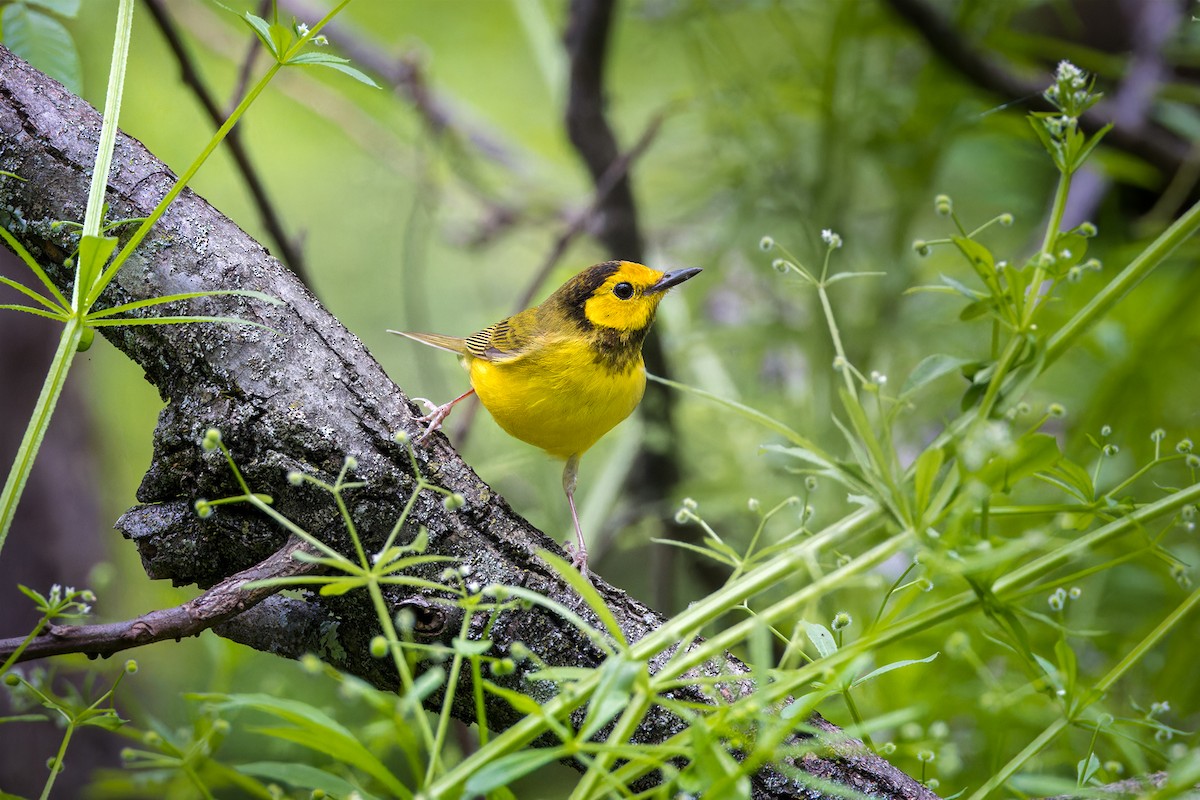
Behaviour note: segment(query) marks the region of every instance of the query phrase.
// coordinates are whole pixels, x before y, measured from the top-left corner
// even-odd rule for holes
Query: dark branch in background
[[[200,446],[208,427],[218,426],[251,490],[272,496],[274,511],[341,552],[352,552],[344,521],[328,493],[308,483],[290,484],[286,474],[296,469],[330,485],[353,456],[351,479],[362,484],[345,495],[367,552],[378,552],[411,497],[411,511],[397,541],[409,542],[424,528],[429,550],[471,568],[473,582],[525,587],[572,609],[600,631],[604,628],[541,554],[558,546],[516,514],[438,435],[414,452],[423,477],[466,499],[453,513],[433,491],[419,493],[410,456],[391,438],[394,431],[423,432],[413,407],[354,336],[322,308],[291,272],[192,191],[183,191],[104,292],[104,306],[201,289],[258,290],[280,299],[278,304],[227,296],[199,299],[163,312],[235,316],[262,327],[221,324],[109,327],[105,337],[138,364],[167,401],[154,434],[154,454],[133,506],[117,525],[138,547],[148,577],[204,587],[217,585],[278,553],[289,537],[273,520],[244,504],[220,505],[202,520],[192,508],[196,497],[219,498],[242,494],[221,452],[207,452]],[[54,221],[81,217],[101,119],[93,108],[0,47],[0,168],[26,180],[0,180],[0,222],[43,264],[59,288],[68,290],[73,275],[63,264],[77,243],[73,232]],[[385,592],[386,614],[411,610],[418,615],[417,641],[450,649],[466,623],[465,637],[492,641],[490,654],[503,659],[519,641],[540,655],[491,680],[531,697],[546,699],[547,685],[529,676],[542,666],[597,667],[605,657],[599,646],[547,609],[514,607],[464,618],[450,591],[389,586]],[[213,629],[219,634],[266,652],[295,656],[308,652],[382,689],[395,691],[400,683],[392,665],[369,655],[380,624],[365,591],[336,596],[270,597]],[[881,797],[933,798],[929,791],[815,715],[808,721],[826,746],[792,765],[820,778]],[[176,180],[169,169],[132,138],[119,134],[106,198],[112,219],[145,218]],[[674,701],[699,706],[747,698],[755,689],[746,665],[729,655],[696,668],[696,683],[672,689]],[[661,615],[594,575],[594,584],[628,641],[639,641],[663,623]],[[812,798],[813,788],[766,768],[752,775],[754,798]],[[630,743],[663,742],[683,730],[686,722],[657,706],[643,718]],[[502,731],[523,718],[509,703],[487,692],[484,699],[489,726]],[[476,717],[468,669],[457,689],[454,715],[470,723]],[[440,564],[410,570],[415,576],[442,585]],[[127,644],[132,633],[122,624],[107,640]],[[703,688],[706,678],[720,679],[722,698]],[[219,595],[235,603],[245,598],[239,585]],[[103,646],[98,637],[84,648],[97,653]],[[668,651],[655,656],[653,669],[670,657]],[[580,708],[570,721],[580,726],[585,711]],[[438,712],[438,696],[425,701]]]
[[[605,214],[605,207],[615,188],[622,182],[626,182],[633,163],[645,153],[658,135],[666,115],[665,111],[653,118],[637,142],[629,149],[613,160],[595,185],[595,191],[588,207],[571,218],[566,228],[559,234],[545,259],[515,304],[515,312],[530,306],[539,290],[569,247],[578,236],[599,225]]]
[[[1047,75],[1032,80],[1020,77],[1012,66],[996,55],[981,48],[939,12],[923,0],[886,0],[889,6],[922,37],[934,53],[970,81],[1008,101],[1026,101],[1032,110],[1047,111],[1053,110],[1041,95],[1050,82]],[[1105,144],[1141,158],[1161,171],[1167,179],[1175,175],[1190,157],[1192,145],[1151,123],[1133,127],[1116,126],[1105,138]],[[1081,128],[1092,134],[1120,115],[1109,100],[1103,100],[1081,117]]]
[[[266,188],[246,149],[238,127],[228,134],[226,144],[258,211],[264,228],[278,249],[281,260],[291,268],[305,285],[311,287],[311,278],[306,267],[302,250],[286,232],[282,219],[267,194]],[[190,55],[177,27],[162,0],[145,0],[146,5],[178,63],[182,80],[191,90],[217,129],[224,123],[228,116],[221,109],[200,75],[196,64]],[[246,60],[247,66],[254,62],[253,49]],[[255,38],[252,47],[258,47]],[[248,68],[242,72],[248,74]]]
[[[278,592],[278,588],[245,588],[251,582],[279,578],[290,578],[314,572],[314,564],[293,559],[293,554],[300,550],[316,553],[298,539],[292,539],[282,548],[257,565],[237,573],[218,583],[199,596],[177,607],[152,611],[131,620],[105,624],[70,626],[52,624],[26,647],[18,660],[23,661],[70,653],[82,653],[92,657],[107,657],[124,650],[166,640],[195,636],[242,613]],[[0,639],[0,661],[4,661],[21,646],[23,638]]]
[[[628,169],[613,171],[622,158],[615,134],[606,117],[604,75],[615,4],[615,0],[572,0],[564,40],[570,63],[570,82],[565,121],[569,137],[598,187],[613,179],[611,189],[602,195],[598,192],[593,235],[603,244],[612,258],[644,262],[645,248]],[[631,505],[661,509],[681,477],[674,451],[673,397],[664,385],[650,382],[640,408],[645,425],[665,431],[669,435],[645,437],[644,442],[667,442],[662,448],[642,446],[626,478],[621,497]],[[649,372],[662,376],[670,375],[659,337],[652,332],[646,341],[642,352]],[[674,547],[665,549],[655,557],[662,559],[654,585],[664,594],[669,592]],[[667,605],[668,596],[655,597],[656,604]]]
[[[427,84],[418,59],[411,56],[396,58],[366,39],[341,19],[335,19],[324,27],[323,32],[344,56],[352,60],[355,66],[379,78],[412,106],[431,133],[440,136],[450,133],[468,142],[480,153],[502,165],[513,167],[515,158],[511,148],[483,127],[471,124],[452,108],[449,102]],[[327,13],[327,9],[306,0],[280,0],[279,7],[300,19],[319,20]]]
[[[1141,0],[1136,3],[1124,3],[1121,7],[1129,34],[1130,45],[1128,65],[1114,91],[1110,92],[1106,111],[1111,113],[1115,129],[1137,131],[1145,128],[1151,123],[1157,91],[1169,78],[1170,71],[1165,51],[1182,18],[1182,7],[1174,0]],[[1089,165],[1075,177],[1064,215],[1063,228],[1067,229],[1094,218],[1095,213],[1112,182],[1105,173]],[[1176,178],[1176,172],[1165,176],[1169,182]],[[1189,159],[1195,161],[1194,152]]]

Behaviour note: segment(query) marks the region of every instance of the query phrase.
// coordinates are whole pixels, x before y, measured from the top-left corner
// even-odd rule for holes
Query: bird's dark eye
[[[634,288],[629,282],[620,282],[613,289],[613,293],[618,299],[627,300],[633,296],[634,292]]]

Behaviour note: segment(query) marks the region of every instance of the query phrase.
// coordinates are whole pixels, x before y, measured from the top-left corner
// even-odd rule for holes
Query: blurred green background
[[[962,262],[945,247],[921,259],[910,243],[952,234],[950,222],[933,214],[933,195],[945,191],[970,228],[1008,211],[1017,221],[984,237],[992,250],[1021,260],[1037,247],[1056,173],[1024,120],[1033,98],[989,93],[950,67],[884,2],[646,0],[618,4],[606,76],[609,119],[627,148],[660,116],[663,126],[631,172],[652,267],[702,266],[705,272],[663,304],[658,324],[673,378],[755,407],[839,453],[843,443],[831,421],[831,348],[814,293],[774,271],[758,242],[767,234],[812,268],[824,257],[819,231],[832,228],[846,240],[833,265],[838,271],[883,271],[882,278],[845,282],[832,290],[843,339],[859,369],[884,373],[894,387],[930,352],[975,356],[988,348],[988,327],[959,322],[959,300],[904,291],[947,274],[968,281]],[[436,136],[402,94],[366,87],[330,70],[285,69],[239,127],[272,204],[303,255],[315,295],[362,341],[408,394],[443,402],[467,387],[455,359],[386,334],[386,328],[468,334],[512,312],[562,231],[589,204],[593,185],[563,130],[567,61],[560,42],[568,5],[556,0],[355,0],[330,31],[332,53],[365,47],[389,63],[410,62],[451,115],[451,130]],[[682,497],[696,498],[706,519],[734,544],[753,533],[748,497],[770,506],[799,491],[801,480],[759,450],[771,435],[713,405],[677,395],[675,440],[630,419],[584,458],[579,492],[596,571],[671,614],[724,577],[687,554],[668,559],[650,536],[686,536],[669,522]],[[1086,434],[1110,424],[1122,455],[1104,468],[1128,474],[1153,453],[1149,433],[1161,426],[1171,442],[1200,433],[1196,246],[1189,244],[1032,389],[1031,404],[1063,403],[1069,414],[1055,430],[1065,451],[1088,462]],[[122,355],[100,339],[73,374],[87,400],[102,483],[99,528],[76,534],[103,538],[110,557],[92,575],[100,619],[124,619],[195,595],[146,581],[133,549],[108,528],[135,499],[161,400]],[[953,24],[956,38],[1042,86],[1063,56],[1096,73],[1101,90],[1115,91],[1143,40],[1114,3],[981,1],[929,4]],[[143,669],[128,685],[132,714],[179,726],[191,713],[181,691],[272,688],[285,679],[313,698],[333,690],[291,667],[208,636],[136,652]],[[1101,230],[1090,251],[1106,268],[1069,287],[1056,315],[1075,311],[1195,194],[1194,179],[1161,171],[1123,152],[1101,148],[1093,169],[1105,182],[1087,215]],[[179,77],[177,61],[145,7],[138,8],[120,125],[179,173],[204,146],[213,127]],[[560,541],[570,529],[556,462],[508,437],[480,413],[462,447],[465,458],[525,516]],[[917,774],[916,748],[938,739],[944,788],[967,782],[1004,754],[972,751],[983,739],[913,677],[898,676],[871,696],[874,714],[890,710],[886,687],[918,708],[921,725],[897,765]],[[258,3],[164,2],[206,84],[228,105],[252,38],[236,15]],[[1176,2],[1157,52],[1164,70],[1144,119],[1185,144],[1196,130],[1196,27]],[[1105,651],[1139,635],[1179,591],[1162,566],[1149,563],[1106,591],[1137,593],[1137,604],[1096,599],[1095,615],[1118,633]],[[88,0],[65,24],[79,47],[84,98],[103,102],[116,3]],[[197,192],[278,254],[228,152],[222,149],[192,184]],[[684,476],[671,495],[647,507],[623,507],[623,479],[642,440],[673,452]],[[902,416],[896,441],[915,454],[956,411],[965,383],[944,378]],[[1198,682],[1157,662],[1146,680],[1168,681],[1181,728],[1197,721]],[[586,236],[575,239],[536,297],[608,253]],[[847,504],[835,487],[821,486],[814,497],[817,526],[835,520]],[[815,619],[855,604],[851,594],[813,611]],[[951,632],[941,630],[912,650],[923,657]],[[1174,655],[1195,657],[1194,642],[1176,642]],[[1194,538],[1178,544],[1185,561],[1198,553]],[[969,705],[979,689],[959,684]],[[1149,685],[1138,701],[1161,699]],[[282,17],[304,5],[280,3]],[[481,150],[470,131],[495,145]]]

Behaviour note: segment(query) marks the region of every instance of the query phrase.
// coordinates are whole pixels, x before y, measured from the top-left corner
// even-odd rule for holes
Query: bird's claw
[[[588,554],[586,549],[569,540],[564,545],[564,549],[569,558],[571,565],[578,569],[584,580],[591,584],[592,582],[588,568]]]
[[[429,399],[422,397],[412,397],[411,401],[424,407],[428,413],[426,416],[421,417],[418,421],[425,421],[429,415],[435,413],[439,408],[439,406]]]
[[[440,428],[443,421],[451,412],[454,403],[448,403],[440,406],[425,398],[412,398],[413,402],[423,405],[429,412],[425,415],[417,418],[416,422],[428,423],[426,430],[416,441],[416,445],[422,445]]]

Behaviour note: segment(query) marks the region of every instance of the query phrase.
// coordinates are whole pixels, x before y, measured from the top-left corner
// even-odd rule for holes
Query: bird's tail
[[[409,338],[430,346],[460,355],[467,354],[466,340],[460,337],[456,337],[439,334],[407,332],[402,331],[388,330],[388,332]]]

